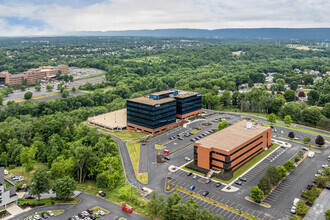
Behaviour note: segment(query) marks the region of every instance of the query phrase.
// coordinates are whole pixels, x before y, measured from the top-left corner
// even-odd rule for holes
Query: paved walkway
[[[330,190],[326,189],[324,189],[316,201],[307,214],[304,219],[305,220],[325,220],[324,214],[326,210],[330,209],[330,204],[329,200],[330,196]]]
[[[27,211],[31,210],[31,208],[28,208],[24,210],[15,204],[13,204],[7,207],[7,211],[12,215],[9,216],[4,218],[3,220],[6,220],[14,217],[15,216]]]
[[[147,145],[140,144],[140,150],[139,167],[138,172],[141,173],[149,172],[148,171],[148,166],[147,149]]]

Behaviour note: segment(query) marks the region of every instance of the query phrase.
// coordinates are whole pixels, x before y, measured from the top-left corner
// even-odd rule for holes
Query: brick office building
[[[33,69],[29,69],[29,70],[24,72],[24,74],[16,74],[12,75],[6,71],[0,73],[0,84],[18,85],[22,84],[26,81],[29,83],[33,84],[42,80],[46,81],[51,80],[51,79],[56,77],[56,74],[60,71],[62,75],[68,73],[69,69],[67,65],[59,65],[57,66],[41,66],[38,68]]]
[[[164,91],[150,94],[148,97],[141,97],[127,100],[127,129],[132,129],[140,131],[147,133],[154,134],[176,126],[184,122],[181,120],[177,120],[177,118],[184,119],[190,116],[200,114],[201,112],[201,93],[173,90],[169,91]]]
[[[197,166],[208,170],[210,169],[217,170],[234,171],[248,161],[271,145],[271,127],[265,127],[260,124],[245,121],[241,121],[224,129],[204,138],[194,143],[194,162]]]

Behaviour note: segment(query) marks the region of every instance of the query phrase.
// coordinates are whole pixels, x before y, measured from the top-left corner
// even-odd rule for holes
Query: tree
[[[285,91],[284,93],[284,97],[288,103],[289,102],[295,101],[295,96],[296,98],[295,91],[293,90],[289,89]]]
[[[69,95],[69,91],[68,90],[64,90],[62,93],[62,97],[65,98],[67,98]]]
[[[61,155],[56,158],[51,165],[51,166],[50,170],[53,178],[55,179],[62,178],[66,176],[73,176],[75,169],[75,163],[72,157],[65,159],[64,156]]]
[[[298,87],[298,83],[296,81],[292,81],[290,84],[290,89],[294,91],[296,91]]]
[[[330,209],[328,209],[327,211],[326,209],[324,216],[326,220],[330,220]]]
[[[325,144],[325,142],[324,138],[320,135],[318,135],[315,140],[315,143],[321,146]]]
[[[219,123],[218,127],[218,131],[223,129],[229,126],[228,122],[227,121],[223,121]]]
[[[72,87],[72,92],[75,93],[76,92],[76,88],[74,87]]]
[[[327,102],[322,110],[322,113],[325,117],[330,118],[330,102],[328,104]]]
[[[291,126],[292,120],[292,119],[290,115],[286,115],[284,119],[284,123],[289,126],[290,124]]]
[[[266,171],[265,175],[269,178],[270,184],[273,186],[277,186],[279,182],[282,178],[282,175],[276,167],[272,166],[270,166]]]
[[[108,183],[108,179],[106,174],[104,173],[99,173],[96,178],[96,181],[97,187],[102,188],[106,188]]]
[[[302,98],[306,97],[306,95],[303,91],[299,91],[298,96],[298,97]]]
[[[255,187],[252,187],[250,191],[251,191],[251,195],[252,199],[253,199],[257,202],[259,202],[263,200],[264,196],[264,194],[262,190],[258,188],[260,187],[257,186],[253,186]]]
[[[295,162],[296,164],[299,160],[300,162],[300,157],[298,156],[296,156],[294,160],[295,160]]]
[[[254,86],[254,82],[251,80],[249,80],[248,83],[248,87],[252,88]]]
[[[24,147],[21,149],[20,158],[21,163],[23,164],[27,173],[34,169],[34,165],[36,162],[35,157],[36,159],[36,155],[38,151],[38,149],[34,146],[30,146],[32,147]]]
[[[163,195],[159,195],[157,198],[157,195],[154,190],[150,195],[150,199],[147,204],[147,208],[148,212],[151,216],[151,217],[155,218],[159,217],[158,218],[162,219],[162,218],[164,214],[164,207],[166,207],[166,204],[164,200],[164,196]]]
[[[40,85],[36,85],[35,88],[36,91],[40,91],[41,90],[41,86]]]
[[[324,175],[320,175],[318,176],[313,180],[320,186],[325,187],[327,184],[329,179],[330,178]]]
[[[281,175],[281,178],[284,178],[288,176],[286,171],[284,167],[282,166],[277,166],[276,168]]]
[[[226,90],[227,91],[224,91],[220,97],[220,103],[224,105],[225,106],[229,106],[231,101],[231,96],[230,92]]]
[[[269,114],[267,117],[267,121],[271,122],[271,124],[274,123],[276,123],[276,115],[273,113]]]
[[[262,191],[263,191],[264,195],[268,195],[271,189],[271,185],[268,177],[267,176],[263,176],[260,180],[258,186]]]
[[[29,91],[25,93],[24,96],[25,101],[26,100],[30,100],[32,98],[33,94],[31,91]]]
[[[50,177],[51,179],[50,173],[44,170],[37,170],[34,174],[31,182],[31,193],[32,195],[36,195],[38,198],[39,201],[40,199],[40,194],[44,193],[48,193],[51,187],[50,184]]]
[[[288,137],[292,138],[296,137],[295,136],[294,132],[290,131],[292,132],[289,132]]]
[[[2,152],[0,156],[0,165],[3,166],[7,167],[8,165],[9,156],[7,152]]]
[[[92,154],[92,150],[91,147],[87,147],[82,144],[82,143],[79,142],[74,144],[73,145],[71,148],[72,154],[73,152],[73,157],[75,161],[77,166],[78,172],[77,172],[79,180],[79,183],[82,183],[83,177],[83,170],[85,165]]]
[[[301,149],[298,153],[299,158],[303,158],[304,157],[304,153]]]
[[[21,91],[25,91],[26,90],[26,86],[25,85],[21,85],[20,87]]]
[[[305,144],[308,144],[311,140],[311,138],[307,136],[308,137],[304,137],[303,140]]]
[[[306,199],[306,202],[312,205],[315,201],[321,192],[321,189],[319,189],[314,185],[311,190],[306,190],[302,192],[302,197]]]
[[[314,105],[318,102],[319,98],[319,94],[318,91],[314,90],[311,90],[308,94],[308,102],[310,105]]]
[[[300,215],[304,215],[308,212],[309,208],[308,207],[305,203],[305,202],[301,200],[300,199],[296,205],[296,213]]]
[[[48,91],[52,91],[54,88],[54,86],[49,84],[46,86],[46,90]]]
[[[74,195],[74,190],[75,190],[77,185],[75,180],[68,176],[66,176],[57,180],[55,188],[56,190],[56,197],[60,199],[65,199],[69,197]]]
[[[301,119],[305,122],[315,125],[319,122],[322,116],[321,112],[318,108],[312,107],[310,108],[305,108],[301,113]]]
[[[283,167],[288,171],[294,170],[296,168],[294,164],[291,160],[289,160],[283,163]]]

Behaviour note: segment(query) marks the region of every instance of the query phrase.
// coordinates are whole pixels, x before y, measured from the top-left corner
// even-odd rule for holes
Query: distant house
[[[18,197],[16,193],[16,188],[10,181],[6,180],[5,179],[5,172],[4,167],[0,167],[0,211],[5,210],[9,204],[16,204],[17,202]],[[10,186],[12,187],[7,187]]]
[[[238,56],[247,54],[245,53],[247,52],[239,51],[233,51],[232,54],[233,55]]]
[[[265,79],[266,82],[272,83],[274,78],[274,77],[270,75],[271,76],[267,76]]]

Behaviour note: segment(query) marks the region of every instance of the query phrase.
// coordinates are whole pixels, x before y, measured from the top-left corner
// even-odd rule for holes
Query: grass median
[[[44,93],[46,94],[37,95],[35,95],[39,93],[35,92],[30,100],[34,100],[47,97],[55,96],[61,94],[60,92]],[[18,103],[20,102],[29,101],[23,98],[19,98],[21,99],[9,100],[9,101],[13,101]],[[4,100],[3,105],[7,105],[8,101],[5,101]]]
[[[313,144],[308,144],[302,141],[292,139],[283,137],[279,137],[278,135],[277,139],[278,138],[294,142],[306,145],[307,146],[312,146],[318,148],[325,148],[328,146],[326,145],[321,145],[321,146]]]
[[[131,141],[126,144],[133,166],[137,179],[143,183],[148,183],[148,174],[147,172],[143,173],[139,173],[139,168],[140,150],[140,143],[137,141]]]
[[[157,144],[155,144],[155,149],[164,149],[165,147],[165,146]]]
[[[214,201],[206,197],[204,197],[200,195],[190,191],[184,189],[176,186],[175,189],[182,192],[192,196],[196,198],[200,199],[211,204],[213,204],[217,206],[227,210],[231,212],[235,213],[249,219],[254,220],[260,220],[257,218],[252,216],[242,212],[243,211],[238,210]]]
[[[275,124],[263,123],[264,126],[274,126],[288,128],[290,129],[304,132],[309,133],[315,134],[323,136],[330,137],[330,135],[322,133],[312,130],[310,130],[302,128],[290,126],[285,125],[281,124]]]
[[[41,200],[35,199],[25,199],[22,198],[18,199],[18,204],[19,206],[24,205],[28,205],[32,206],[37,205],[41,205],[48,206],[56,204],[72,204],[80,202],[80,199],[74,198],[65,200],[61,199],[52,198],[40,199]]]
[[[122,140],[130,140],[139,139],[144,137],[148,135],[146,134],[141,132],[137,132],[133,130],[128,130],[116,131],[112,132],[108,130],[100,128],[99,130],[105,133],[107,133],[117,137],[121,139]]]

